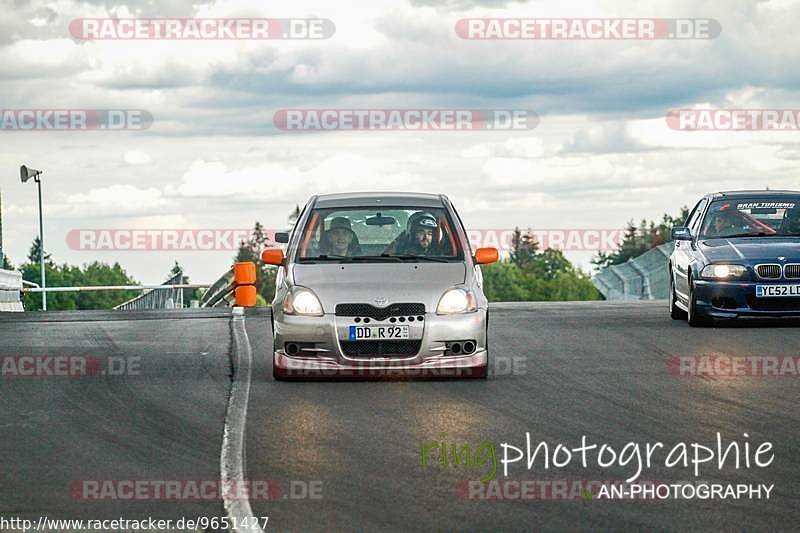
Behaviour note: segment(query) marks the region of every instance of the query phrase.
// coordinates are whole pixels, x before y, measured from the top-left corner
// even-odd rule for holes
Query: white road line
[[[222,482],[244,482],[245,452],[244,447],[247,411],[252,370],[252,351],[245,327],[244,309],[236,306],[233,310],[233,317],[231,322],[234,360],[234,370],[231,390],[225,422],[220,467]],[[254,517],[249,500],[231,499],[227,493],[223,496],[225,509],[229,518],[238,525],[244,524],[256,527],[239,527],[240,531],[262,532],[258,519]]]

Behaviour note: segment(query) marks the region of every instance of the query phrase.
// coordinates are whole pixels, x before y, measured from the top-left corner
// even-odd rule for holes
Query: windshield
[[[704,220],[701,233],[701,238],[774,236],[800,236],[800,196],[781,198],[748,198],[716,201],[712,203]]]
[[[391,262],[414,261],[447,262],[463,260],[463,252],[460,241],[455,234],[453,224],[444,208],[386,207],[377,208],[373,206],[366,208],[313,209],[301,234],[297,258],[302,262],[326,261],[337,262]]]

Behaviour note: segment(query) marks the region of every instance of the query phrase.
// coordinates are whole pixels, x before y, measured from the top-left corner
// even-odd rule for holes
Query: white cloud
[[[123,160],[127,163],[131,165],[142,165],[152,163],[152,159],[150,155],[145,152],[141,151],[126,151],[123,155]]]

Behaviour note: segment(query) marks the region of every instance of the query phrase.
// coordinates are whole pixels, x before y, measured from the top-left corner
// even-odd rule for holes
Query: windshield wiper
[[[318,256],[301,257],[299,261],[349,261],[353,259],[352,257],[332,254],[322,254]]]
[[[399,258],[385,254],[380,255],[367,255],[355,256],[350,259],[357,261],[373,261],[396,262],[400,262]]]
[[[715,237],[711,238],[726,238],[724,239],[732,238],[755,237],[759,237],[777,235],[776,233],[756,232],[758,233],[744,233],[729,235],[722,235]]]
[[[433,256],[429,256],[410,254],[395,254],[391,257],[396,257],[403,260],[408,260],[425,261],[445,263],[449,263],[451,261],[448,259],[443,257]]]

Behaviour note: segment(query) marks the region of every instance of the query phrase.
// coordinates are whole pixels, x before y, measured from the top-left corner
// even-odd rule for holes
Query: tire
[[[688,280],[689,291],[688,306],[689,311],[688,314],[688,322],[691,327],[705,327],[711,325],[713,321],[713,319],[699,313],[696,306],[696,300],[694,294],[693,282],[690,276]]]
[[[687,320],[687,312],[676,305],[677,297],[674,284],[674,276],[670,265],[669,286],[669,305],[670,317],[674,320]]]

